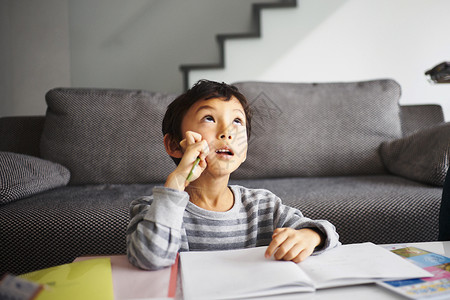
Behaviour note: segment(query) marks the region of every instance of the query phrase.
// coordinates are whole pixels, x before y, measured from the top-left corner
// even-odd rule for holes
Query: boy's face
[[[199,133],[202,137],[208,143],[210,151],[206,159],[208,165],[206,171],[213,175],[224,175],[229,174],[238,168],[242,162],[246,160],[247,149],[246,116],[243,108],[240,102],[234,96],[228,100],[221,98],[214,98],[206,100],[199,100],[190,107],[182,121],[181,126],[182,133],[184,139],[186,131],[193,131]]]

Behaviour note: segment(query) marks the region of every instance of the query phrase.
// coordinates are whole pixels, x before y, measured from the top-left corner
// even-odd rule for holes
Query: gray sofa
[[[308,217],[329,220],[335,225],[343,243],[371,241],[375,243],[399,243],[437,240],[439,208],[445,174],[449,164],[450,123],[444,123],[441,107],[436,105],[399,106],[400,87],[394,80],[374,80],[362,82],[330,83],[282,83],[242,82],[236,84],[249,100],[254,112],[247,161],[232,175],[232,183],[272,190],[287,204],[298,208]],[[2,238],[0,256],[0,272],[17,274],[69,262],[81,255],[122,254],[126,252],[125,233],[129,219],[128,204],[138,196],[151,194],[153,186],[162,184],[175,165],[165,152],[162,141],[161,122],[166,106],[177,96],[144,91],[101,89],[56,88],[45,94],[48,108],[45,116],[15,117],[0,118],[0,234]]]

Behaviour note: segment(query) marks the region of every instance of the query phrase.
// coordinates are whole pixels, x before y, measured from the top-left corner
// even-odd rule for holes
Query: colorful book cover
[[[43,289],[36,299],[38,300],[67,299],[65,300],[78,299],[114,300],[112,280],[111,265],[109,257],[94,259],[66,264],[40,270],[20,275],[19,277],[35,282],[45,285]]]
[[[404,258],[434,275],[433,277],[402,280],[384,281],[379,283],[380,285],[403,295],[409,298],[414,299],[428,298],[433,299],[450,299],[450,258],[439,254],[427,251],[414,247],[397,247],[393,246],[388,250]]]

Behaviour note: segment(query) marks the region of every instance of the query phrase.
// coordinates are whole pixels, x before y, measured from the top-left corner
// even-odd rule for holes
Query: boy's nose
[[[218,133],[219,137],[220,140],[226,139],[230,140],[233,139],[236,134],[235,129],[228,125],[223,124],[222,126],[217,133]]]

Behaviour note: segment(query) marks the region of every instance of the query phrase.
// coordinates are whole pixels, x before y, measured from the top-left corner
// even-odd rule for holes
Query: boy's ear
[[[166,151],[169,155],[170,156],[176,158],[181,158],[183,155],[181,147],[178,141],[174,140],[170,134],[165,134],[164,137],[164,144]]]

